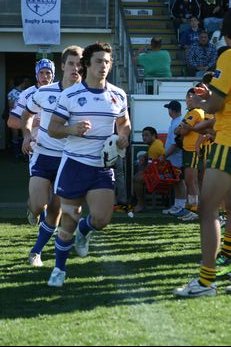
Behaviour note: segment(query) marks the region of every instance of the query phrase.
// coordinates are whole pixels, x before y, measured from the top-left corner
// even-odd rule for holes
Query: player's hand
[[[128,147],[129,144],[127,136],[125,136],[119,135],[119,137],[117,141],[117,144],[118,148],[123,149],[127,147]]]
[[[33,151],[31,146],[31,142],[35,141],[30,135],[26,135],[28,136],[25,136],[22,144],[22,152],[25,156],[26,154],[28,155]]]
[[[85,135],[88,130],[91,129],[91,125],[90,121],[80,121],[78,122],[72,126],[70,126],[70,132],[69,130],[70,135],[77,136],[81,136]]]

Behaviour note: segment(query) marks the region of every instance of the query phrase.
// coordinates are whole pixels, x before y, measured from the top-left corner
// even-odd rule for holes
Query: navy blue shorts
[[[114,190],[114,173],[113,169],[107,168],[90,166],[74,160],[69,158],[63,158],[61,162],[60,166],[55,183],[55,192],[57,195],[67,199],[76,199],[81,198],[86,196],[87,192],[91,190],[102,189],[107,189]]]
[[[30,177],[41,177],[47,179],[52,183],[55,181],[59,166],[61,161],[61,157],[48,156],[46,155],[34,153],[30,159],[30,165],[29,163],[30,173]]]

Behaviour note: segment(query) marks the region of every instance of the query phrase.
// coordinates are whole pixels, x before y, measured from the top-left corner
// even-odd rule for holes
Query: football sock
[[[200,271],[199,283],[203,286],[209,286],[215,281],[216,277],[216,270],[214,268],[204,267],[206,266],[201,266]]]
[[[96,231],[96,230],[91,223],[91,217],[89,214],[87,217],[80,219],[79,224],[79,230],[85,237],[89,232],[90,231]]]
[[[31,251],[31,253],[35,253],[40,254],[43,248],[52,236],[57,227],[48,225],[46,221],[43,221],[40,225],[37,240],[34,246]]]
[[[225,232],[224,236],[223,245],[221,251],[221,255],[223,255],[227,257],[227,258],[231,258],[231,237],[230,233]]]
[[[56,258],[55,267],[59,268],[60,270],[65,271],[65,264],[69,254],[69,252],[73,245],[74,239],[74,238],[66,242],[61,240],[57,235],[55,242],[55,250]]]

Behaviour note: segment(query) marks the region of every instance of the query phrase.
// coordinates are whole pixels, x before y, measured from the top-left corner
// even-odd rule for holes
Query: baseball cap
[[[167,104],[164,105],[164,107],[172,110],[177,112],[181,111],[181,106],[180,102],[177,101],[177,100],[173,100],[171,101]]]

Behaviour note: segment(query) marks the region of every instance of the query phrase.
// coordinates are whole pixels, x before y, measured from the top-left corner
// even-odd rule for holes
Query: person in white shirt
[[[110,222],[113,211],[114,199],[114,185],[113,170],[103,165],[101,154],[105,140],[113,134],[115,123],[118,135],[117,146],[122,149],[128,147],[128,138],[130,131],[130,122],[128,113],[126,93],[121,89],[113,85],[106,80],[108,74],[112,67],[112,47],[107,43],[98,42],[85,48],[81,60],[83,71],[83,81],[67,89],[63,92],[52,118],[48,130],[50,135],[59,138],[67,138],[62,159],[55,183],[55,191],[61,198],[62,216],[61,225],[55,244],[56,263],[48,282],[48,286],[62,287],[66,274],[66,261],[74,241],[73,235],[76,230],[75,246],[77,253],[80,257],[87,256],[91,234],[103,228]],[[88,216],[80,219],[83,201],[87,203],[89,210]]]
[[[29,202],[28,209],[35,219],[38,219],[41,212],[46,208],[46,216],[44,221],[40,224],[38,237],[35,244],[31,250],[29,256],[29,261],[32,266],[42,266],[41,253],[44,247],[49,240],[56,229],[59,223],[61,213],[60,208],[60,202],[59,197],[53,193],[53,184],[55,180],[65,143],[65,139],[57,139],[51,138],[48,134],[48,126],[52,114],[60,97],[61,93],[64,89],[81,80],[81,78],[78,72],[80,67],[80,60],[83,49],[78,46],[68,46],[62,53],[61,61],[62,65],[63,77],[61,81],[39,88],[28,101],[22,118],[24,138],[22,149],[24,154],[33,151],[30,161]],[[39,129],[35,145],[31,149],[31,142],[34,140],[32,130],[32,123],[33,115],[40,112],[41,117]]]

